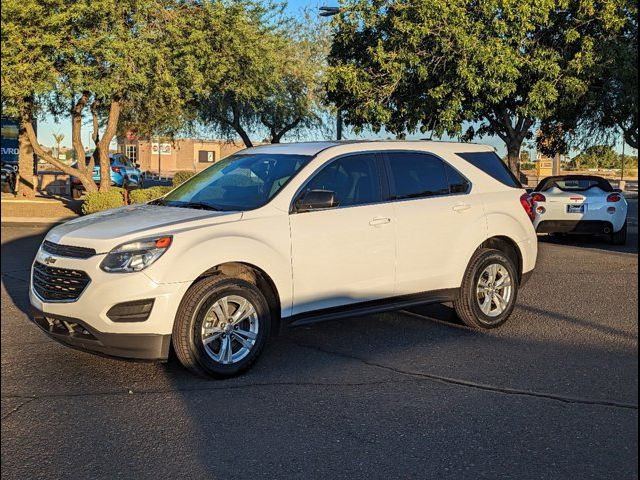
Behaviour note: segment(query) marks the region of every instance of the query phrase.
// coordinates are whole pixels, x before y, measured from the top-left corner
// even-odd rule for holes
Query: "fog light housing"
[[[140,300],[119,303],[111,307],[107,313],[107,317],[114,322],[141,322],[147,320],[149,317],[154,303],[154,299],[146,299]]]
[[[608,207],[607,210],[608,213],[611,214],[615,214],[616,212],[616,208],[614,207]]]

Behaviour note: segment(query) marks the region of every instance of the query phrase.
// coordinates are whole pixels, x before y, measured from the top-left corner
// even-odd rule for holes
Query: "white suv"
[[[487,330],[505,323],[514,308],[518,291],[536,264],[537,244],[528,197],[519,183],[489,146],[419,141],[415,142],[330,142],[269,145],[248,149],[218,162],[163,197],[145,205],[128,206],[77,219],[51,229],[40,248],[32,268],[30,292],[34,321],[54,339],[73,347],[104,354],[141,359],[166,359],[172,344],[179,360],[193,372],[227,378],[246,369],[255,361],[270,335],[286,325],[294,326],[318,320],[399,308],[420,303],[452,301],[461,319],[469,326]]]

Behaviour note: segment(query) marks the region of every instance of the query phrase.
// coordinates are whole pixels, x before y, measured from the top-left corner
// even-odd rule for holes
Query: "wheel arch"
[[[235,261],[230,261],[215,265],[202,272],[194,281],[192,285],[204,278],[217,275],[222,275],[234,278],[239,278],[255,285],[263,294],[267,301],[271,315],[272,321],[272,334],[276,334],[280,331],[281,315],[281,298],[276,284],[269,274],[261,268],[251,263]]]
[[[510,257],[516,266],[518,278],[518,282],[522,283],[523,267],[523,255],[517,243],[508,236],[498,235],[486,239],[476,250],[483,248],[489,248],[501,251],[506,255]]]

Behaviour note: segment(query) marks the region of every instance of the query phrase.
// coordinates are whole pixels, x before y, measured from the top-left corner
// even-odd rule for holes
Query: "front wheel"
[[[517,297],[519,284],[516,267],[512,259],[499,250],[489,249],[480,249],[475,253],[470,262],[464,277],[458,298],[454,302],[455,310],[462,321],[469,327],[480,329],[488,329],[495,328],[505,323],[514,309]]]
[[[237,375],[249,368],[258,357],[268,338],[271,324],[271,315],[266,299],[256,286],[243,280],[222,276],[212,276],[199,281],[188,290],[179,307],[172,335],[173,346],[179,360],[186,368],[199,375],[226,378]]]

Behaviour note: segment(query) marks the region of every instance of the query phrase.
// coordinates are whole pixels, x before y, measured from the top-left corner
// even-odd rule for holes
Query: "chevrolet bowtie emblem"
[[[54,264],[56,261],[56,259],[50,256],[44,258],[44,263],[48,265]]]

